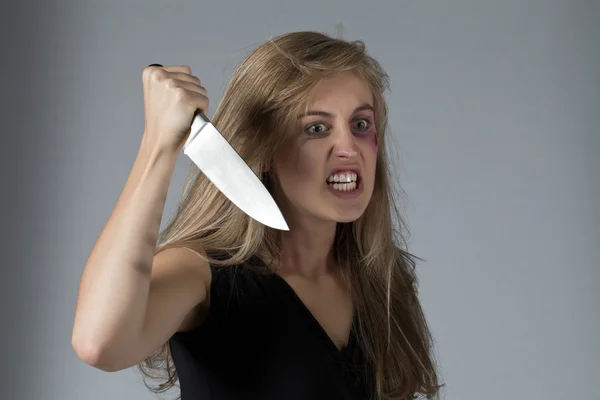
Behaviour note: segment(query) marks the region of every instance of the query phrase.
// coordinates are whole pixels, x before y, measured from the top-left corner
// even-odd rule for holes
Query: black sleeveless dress
[[[308,309],[284,279],[271,272],[256,258],[252,263],[234,267],[211,267],[212,273],[210,313],[201,326],[192,331],[175,333],[170,340],[170,348],[179,379],[182,400],[318,400],[361,400],[370,398],[373,388],[371,371],[356,340],[353,328],[347,348],[340,351]]]

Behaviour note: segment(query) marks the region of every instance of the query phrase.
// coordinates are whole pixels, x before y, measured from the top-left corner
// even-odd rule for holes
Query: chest
[[[299,306],[305,310],[313,320],[315,324],[322,332],[340,351],[347,346],[354,317],[352,300],[348,290],[340,279],[329,278],[321,280],[318,284],[298,277],[283,277],[299,301]]]

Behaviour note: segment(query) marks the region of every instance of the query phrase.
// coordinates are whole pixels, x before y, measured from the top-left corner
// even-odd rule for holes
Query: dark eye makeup
[[[373,130],[373,123],[371,117],[360,117],[355,120],[352,124],[352,128],[359,133],[368,132]],[[310,135],[321,135],[330,129],[327,123],[321,122],[315,122],[305,126],[304,132]]]

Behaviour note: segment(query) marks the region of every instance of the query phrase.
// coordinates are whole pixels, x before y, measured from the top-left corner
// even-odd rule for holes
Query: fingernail
[[[163,67],[163,65],[159,64],[150,64],[149,67],[154,66],[159,67]]]

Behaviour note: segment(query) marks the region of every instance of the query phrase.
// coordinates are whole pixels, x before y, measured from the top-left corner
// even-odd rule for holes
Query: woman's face
[[[275,198],[287,219],[307,218],[336,222],[350,222],[359,218],[367,207],[373,192],[377,157],[377,137],[372,93],[368,85],[354,73],[349,72],[321,81],[309,95],[309,105],[307,114],[298,116],[297,132],[282,150],[275,155],[273,169],[277,183],[276,187]]]

